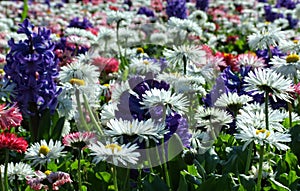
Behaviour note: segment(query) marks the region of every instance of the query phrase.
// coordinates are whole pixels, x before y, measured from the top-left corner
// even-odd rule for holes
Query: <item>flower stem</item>
[[[113,175],[113,179],[115,191],[118,191],[117,176],[117,170],[115,165],[113,165],[113,170],[112,168],[113,173],[112,171]]]
[[[104,134],[100,125],[100,124],[96,119],[93,112],[92,111],[92,110],[87,100],[85,93],[83,93],[83,97],[85,106],[89,113],[91,119],[94,124],[100,133],[101,135],[105,135]]]
[[[268,131],[269,130],[269,126],[268,115],[268,105],[269,97],[269,93],[267,90],[265,93],[265,127]]]
[[[163,143],[162,148],[163,165],[165,174],[165,180],[167,184],[168,187],[171,188],[170,179],[167,165],[166,156],[165,148],[164,145],[165,147],[164,141],[164,137],[162,140],[162,145]]]
[[[292,108],[292,103],[289,102],[287,103],[288,105],[289,119],[289,126],[291,129],[293,125],[292,124],[292,112],[293,106]]]
[[[76,99],[78,110],[80,117],[81,124],[82,124],[87,131],[89,130],[88,126],[85,120],[81,106],[80,97],[80,92],[77,88],[75,92]]]
[[[184,75],[186,75],[187,71],[187,60],[186,56],[183,56],[184,72]]]
[[[4,177],[4,181],[5,191],[9,191],[8,178],[7,172],[8,170],[9,154],[9,150],[7,149],[5,149],[5,162]]]
[[[249,168],[250,170],[251,157],[253,146],[253,142],[251,142],[248,149],[247,158],[245,170],[245,174],[248,174]]]
[[[78,190],[81,191],[82,191],[82,187],[81,172],[81,148],[79,148],[78,151],[78,165],[77,169],[78,179]]]
[[[259,161],[258,174],[257,187],[257,191],[260,191],[261,189],[262,173],[263,163],[264,147],[262,144],[260,147],[259,155],[260,155]]]

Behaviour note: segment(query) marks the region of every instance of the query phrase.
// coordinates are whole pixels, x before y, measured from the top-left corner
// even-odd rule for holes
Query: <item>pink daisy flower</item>
[[[20,111],[16,106],[16,104],[15,104],[12,106],[8,106],[4,104],[0,104],[0,125],[1,129],[5,130],[6,129],[10,129],[10,127],[20,126],[23,119],[22,115],[21,115]]]
[[[96,135],[95,133],[91,132],[74,132],[76,133],[71,133],[65,136],[64,136],[62,141],[65,146],[80,148],[83,148],[88,145],[92,143],[96,143],[97,140]]]

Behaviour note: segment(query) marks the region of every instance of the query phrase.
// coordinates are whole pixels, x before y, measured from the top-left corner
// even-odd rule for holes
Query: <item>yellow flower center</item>
[[[300,58],[299,57],[297,54],[291,54],[286,57],[286,61],[287,63],[291,63],[299,61]]]
[[[270,131],[269,131],[265,129],[259,129],[261,130],[256,130],[256,135],[260,134],[261,133],[266,133],[266,137],[264,138],[268,138],[270,135]]]
[[[144,60],[143,62],[146,66],[147,64],[148,66],[149,62],[148,60]]]
[[[0,69],[0,75],[4,75],[5,73],[3,69]]]
[[[294,44],[297,44],[299,40],[295,39],[293,40]]]
[[[136,49],[136,53],[139,54],[144,53],[144,49],[140,47]]]
[[[42,154],[46,156],[50,151],[50,148],[49,147],[45,145],[41,145],[40,149],[39,150],[39,154]]]
[[[122,149],[119,145],[115,144],[109,144],[104,147],[107,148],[111,149],[114,154],[114,150],[117,149],[117,151],[121,151]]]
[[[70,81],[71,84],[73,85],[77,84],[76,85],[82,86],[85,85],[85,81],[81,79],[76,78],[72,78]]]
[[[102,85],[106,87],[107,87],[107,88],[111,85],[107,83]]]
[[[53,172],[49,170],[46,170],[45,173],[47,176],[51,174]]]

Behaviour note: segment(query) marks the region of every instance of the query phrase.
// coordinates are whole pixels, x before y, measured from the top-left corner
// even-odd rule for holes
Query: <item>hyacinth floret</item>
[[[58,75],[58,70],[57,66],[58,62],[53,51],[55,46],[50,37],[51,32],[45,28],[38,28],[38,32],[33,32],[33,26],[27,18],[19,26],[18,33],[27,35],[27,39],[15,42],[13,38],[7,42],[9,44],[10,50],[6,57],[7,64],[3,67],[6,74],[6,78],[9,78],[15,85],[15,90],[17,94],[14,101],[18,102],[21,111],[23,115],[34,114],[32,110],[29,109],[29,105],[35,105],[38,110],[42,111],[48,108],[54,113],[57,103],[57,97],[60,92],[56,87],[54,80]]]

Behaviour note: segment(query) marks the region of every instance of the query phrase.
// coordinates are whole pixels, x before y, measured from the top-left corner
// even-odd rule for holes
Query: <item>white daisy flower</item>
[[[290,41],[292,40],[288,40],[284,42],[279,45],[280,50],[286,53],[293,52],[300,52],[300,42],[298,40]]]
[[[253,98],[247,95],[240,95],[240,96],[235,92],[233,93],[229,92],[227,93],[223,93],[216,101],[214,105],[218,107],[225,107],[234,112],[238,112],[239,109],[243,107],[242,106],[249,102],[253,100]]]
[[[94,156],[93,162],[95,163],[99,163],[100,161],[104,161],[104,160],[117,166],[121,161],[121,164],[125,166],[129,166],[132,164],[137,164],[138,158],[140,157],[140,153],[138,152],[133,152],[138,148],[137,145],[128,145],[130,144],[124,145],[120,145],[117,143],[111,143],[107,142],[105,145],[99,141],[97,141],[97,143],[89,145],[89,149],[91,150],[91,156]]]
[[[249,145],[253,140],[255,144],[259,144],[262,145],[269,144],[272,148],[273,146],[276,148],[280,150],[285,150],[289,149],[289,147],[281,142],[291,142],[291,135],[287,133],[275,132],[270,130],[262,129],[257,129],[252,126],[239,126],[239,130],[238,128],[239,133],[235,134],[236,139],[241,139],[241,140],[246,142],[243,147],[244,151],[248,145]]]
[[[289,102],[291,98],[289,94],[289,92],[293,91],[292,87],[292,82],[290,79],[286,79],[281,75],[270,69],[261,69],[255,68],[254,71],[250,71],[248,75],[244,78],[245,84],[245,91],[250,92],[252,92],[252,95],[265,93],[267,91],[271,94],[273,99],[277,101],[276,97],[279,97],[278,98]]]
[[[174,67],[172,68],[176,68],[176,66],[183,66],[183,60],[185,59],[187,63],[187,65],[197,62],[197,60],[203,59],[206,54],[205,51],[201,50],[201,48],[197,46],[193,46],[184,45],[180,46],[173,46],[173,50],[169,49],[164,50],[163,53],[163,54],[168,62]]]
[[[174,28],[185,31],[188,33],[192,33],[191,32],[197,35],[197,36],[201,36],[202,34],[202,30],[200,26],[195,22],[191,20],[187,19],[181,19],[174,17],[170,17],[168,21],[168,24],[170,28]]]
[[[30,146],[25,153],[25,159],[30,160],[33,162],[31,163],[33,166],[37,166],[39,164],[43,165],[44,164],[49,162],[53,159],[57,159],[62,156],[64,156],[65,152],[63,151],[64,147],[61,142],[62,141],[56,141],[54,142],[51,138],[48,144],[45,140],[41,140],[40,143],[38,142],[35,143]]]
[[[201,26],[202,25],[206,22],[208,18],[206,12],[205,12],[201,10],[196,10],[192,12],[188,17],[188,19],[189,19],[197,23]]]
[[[269,63],[270,64],[273,66],[271,68],[275,70],[277,72],[285,76],[289,76],[293,81],[294,77],[297,77],[297,74],[300,69],[300,59],[299,55],[295,54],[291,53],[293,54],[289,54],[289,55],[282,58],[278,57],[279,56],[274,56]]]
[[[101,39],[107,42],[113,41],[116,37],[116,31],[115,31],[112,29],[105,27],[100,27],[98,34],[98,39]]]
[[[238,115],[237,116],[237,126],[246,126],[250,127],[251,126],[257,129],[264,128],[266,128],[265,119],[265,110],[263,105],[253,104],[248,104],[240,110]],[[268,109],[268,115],[269,129],[278,131],[283,132],[284,128],[282,124],[283,120],[288,117],[287,113],[284,113],[279,110],[273,110],[270,106]]]
[[[201,94],[204,95],[206,94],[206,91],[204,87],[203,87],[205,83],[205,79],[202,77],[198,75],[199,76],[186,75],[182,75],[179,73],[162,73],[157,76],[157,79],[162,80],[167,82],[173,87],[175,92],[178,93],[194,93],[196,92]]]
[[[161,68],[159,64],[153,60],[144,58],[132,58],[131,61],[130,66],[130,70],[135,71],[137,74],[142,75],[146,74],[150,72],[153,72],[155,74],[160,72]]]
[[[122,22],[129,23],[133,17],[133,14],[130,12],[126,12],[114,11],[111,11],[107,12],[107,19],[106,21],[108,25],[109,23],[109,25],[115,22],[116,23],[118,23],[122,21]]]
[[[73,27],[70,27],[66,28],[64,32],[66,33],[63,33],[67,36],[70,36],[75,35],[79,37],[84,37],[92,41],[96,41],[97,40],[95,35],[89,31],[86,31],[88,30]]]
[[[8,166],[7,171],[8,180],[12,182],[16,180],[16,179],[22,181],[27,178],[30,177],[34,176],[34,172],[30,165],[27,164],[22,162],[16,163],[11,162],[7,164],[9,165]],[[1,177],[3,180],[4,176],[4,172],[5,168],[4,165],[2,165],[0,166],[1,170]]]
[[[123,81],[119,83],[115,82],[116,83],[111,83],[111,100],[112,102],[116,102],[118,103],[122,94],[124,94],[122,93],[131,89],[129,85],[128,81]]]
[[[142,95],[143,99],[143,101],[139,103],[144,107],[142,108],[152,108],[158,106],[164,106],[166,110],[166,114],[170,114],[173,111],[177,112],[180,114],[184,114],[184,112],[187,112],[188,104],[189,102],[186,97],[185,98],[183,94],[172,93],[169,89],[169,91],[162,89],[153,88],[155,89],[148,90]]]
[[[61,70],[59,74],[59,80],[64,83],[65,82],[70,82],[71,79],[75,78],[79,79],[84,80],[85,83],[90,84],[96,84],[100,75],[99,71],[97,66],[90,64],[93,62],[86,62],[89,56],[87,55],[85,56],[79,56],[77,61],[71,63],[71,64],[61,67]]]
[[[168,40],[168,38],[166,34],[165,33],[161,33],[159,32],[157,33],[152,33],[150,37],[150,42],[156,44],[160,45],[164,45],[167,44]]]
[[[276,46],[285,41],[286,37],[286,35],[284,31],[281,31],[281,28],[278,28],[270,27],[268,28],[263,28],[262,30],[248,36],[248,41],[250,48],[254,50],[261,49],[266,49],[271,47],[272,46]]]
[[[101,115],[101,123],[105,125],[106,125],[106,123],[110,120],[115,118],[115,111],[118,109],[117,106],[118,103],[114,102],[113,103],[109,103],[104,105],[101,110],[100,117]]]
[[[197,110],[195,118],[200,126],[208,127],[211,126],[216,126],[214,127],[220,126],[218,127],[226,126],[233,121],[232,117],[227,111],[219,109],[219,108],[212,107],[204,108],[203,106],[199,106]]]
[[[112,119],[107,123],[107,127],[110,129],[105,131],[108,135],[112,136],[118,139],[123,143],[123,136],[130,136],[134,137],[136,136],[138,137],[131,141],[132,142],[136,142],[136,141],[141,142],[145,139],[147,143],[149,143],[149,139],[151,139],[158,143],[158,140],[162,138],[164,134],[168,132],[165,128],[165,124],[159,124],[155,123],[152,119],[148,119],[147,121],[143,121],[133,120],[131,121],[119,119]]]

